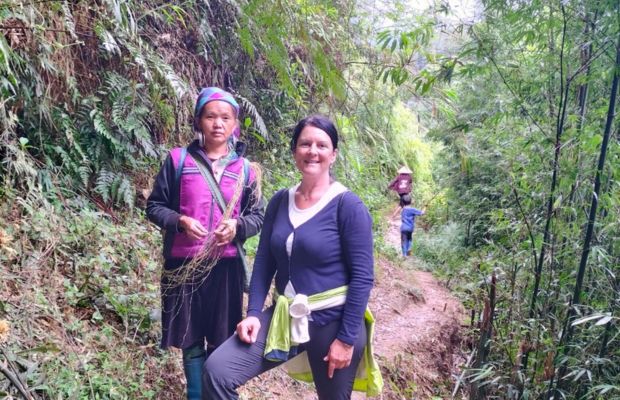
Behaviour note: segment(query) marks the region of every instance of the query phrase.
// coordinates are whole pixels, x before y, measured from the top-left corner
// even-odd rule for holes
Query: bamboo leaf
[[[601,314],[595,314],[593,315],[592,315],[580,318],[572,322],[571,326],[576,326],[592,320],[600,319],[606,316],[607,315]]]
[[[595,323],[595,326],[599,326],[604,325],[608,323],[615,318],[613,316],[607,315]]]

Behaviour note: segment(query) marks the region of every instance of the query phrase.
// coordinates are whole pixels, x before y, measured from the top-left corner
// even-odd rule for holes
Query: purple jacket
[[[396,191],[399,195],[404,194],[410,193],[412,188],[412,178],[411,174],[400,174],[389,184],[388,189]]]
[[[147,201],[147,218],[165,230],[164,243],[164,256],[167,266],[177,266],[198,254],[206,240],[191,240],[178,226],[180,215],[186,215],[196,219],[211,233],[221,223],[222,213],[206,181],[197,168],[195,158],[200,157],[210,170],[210,161],[194,141],[188,148],[188,152],[184,162],[179,188],[176,184],[176,171],[179,166],[181,148],[173,148],[156,178],[153,190]],[[242,242],[248,237],[256,235],[262,226],[264,215],[264,204],[261,198],[258,202],[252,195],[256,179],[254,172],[250,169],[249,183],[244,189],[240,200],[235,204],[231,217],[238,220],[236,239]],[[219,186],[225,201],[230,201],[238,178],[243,170],[243,158],[239,156],[229,162],[222,175]],[[237,257],[237,251],[232,242],[221,249],[220,257]]]

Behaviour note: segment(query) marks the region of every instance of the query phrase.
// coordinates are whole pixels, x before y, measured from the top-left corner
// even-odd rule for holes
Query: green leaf
[[[60,353],[61,349],[54,343],[49,343],[42,345],[22,351],[19,352],[20,356],[21,354],[34,353]]]
[[[597,149],[602,142],[603,138],[602,135],[596,134],[590,138],[587,143],[588,148],[593,149]]]
[[[576,326],[582,324],[586,322],[603,318],[607,316],[606,314],[602,314],[598,313],[600,314],[596,314],[580,318],[572,322],[571,326]]]
[[[614,317],[607,315],[595,323],[595,326],[599,326],[604,325],[610,322]]]

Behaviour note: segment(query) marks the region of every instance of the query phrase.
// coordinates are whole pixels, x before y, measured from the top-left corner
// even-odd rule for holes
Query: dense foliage
[[[449,81],[456,97],[445,101],[440,117],[429,120],[432,136],[444,144],[440,179],[447,191],[449,218],[457,224],[453,228],[437,227],[441,241],[449,246],[436,246],[437,237],[430,239],[421,250],[428,258],[442,263],[450,282],[469,282],[462,288],[472,310],[473,342],[475,353],[468,378],[471,383],[471,398],[610,398],[620,396],[618,330],[620,254],[618,230],[620,206],[618,126],[615,112],[619,65],[620,35],[617,3],[601,1],[549,3],[545,2],[503,2],[485,1],[484,19],[462,27],[469,37],[452,57],[454,68]],[[445,69],[446,60],[429,65],[424,71],[438,79]]]
[[[366,70],[346,70],[346,58],[363,59],[372,46],[366,43],[358,50],[351,37],[367,28],[350,26],[353,3],[254,1],[185,1],[181,3],[124,0],[25,2],[10,0],[0,3],[0,247],[0,305],[2,365],[0,395],[33,394],[49,398],[129,398],[176,397],[183,389],[178,355],[158,351],[160,234],[144,220],[142,210],[154,175],[168,148],[189,142],[194,135],[190,125],[194,97],[200,87],[214,85],[233,91],[242,106],[241,123],[250,156],[264,165],[264,192],[267,196],[297,179],[288,155],[289,130],[299,118],[313,112],[327,113],[339,122],[344,141],[338,175],[365,197],[377,220],[385,197],[386,173],[392,173],[402,159],[389,135],[400,135],[405,142],[406,127],[392,128],[390,108],[399,101],[395,98],[382,104],[377,94],[384,90]],[[380,164],[369,166],[376,144],[383,149]],[[427,149],[419,162],[430,185]],[[132,382],[127,382],[127,371],[132,371]],[[416,144],[407,142],[411,152]]]
[[[415,171],[414,203],[428,210],[422,224],[429,231],[416,233],[416,253],[458,293],[472,316],[468,342],[473,352],[459,386],[466,387],[471,398],[608,398],[620,396],[618,336],[620,233],[620,143],[615,115],[620,27],[618,4],[610,0],[564,1],[485,1],[474,9],[474,20],[458,20],[447,2],[424,12],[411,12],[408,5],[395,0],[377,8],[370,2],[231,0],[169,2],[124,0],[22,2],[7,0],[0,4],[0,318],[11,322],[8,335],[0,329],[0,396],[33,393],[44,398],[149,398],[182,391],[178,355],[158,351],[158,316],[159,232],[145,222],[142,211],[151,181],[168,148],[189,142],[193,136],[190,122],[194,97],[201,86],[217,85],[232,91],[241,102],[243,134],[250,157],[263,164],[266,196],[298,179],[288,157],[289,130],[299,118],[315,111],[336,119],[343,138],[336,175],[363,198],[374,216],[377,238],[381,239],[387,184],[399,164],[406,163]]]

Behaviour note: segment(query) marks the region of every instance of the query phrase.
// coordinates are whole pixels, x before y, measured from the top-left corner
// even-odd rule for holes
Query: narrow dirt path
[[[461,336],[460,328],[464,310],[459,301],[428,272],[417,270],[415,256],[394,262],[383,259],[377,260],[376,286],[371,293],[370,306],[377,320],[375,334],[374,351],[378,358],[386,384],[381,399],[387,400],[416,399],[449,399],[459,367],[464,361],[460,350]],[[314,391],[309,385],[296,382],[286,376],[279,367],[251,381],[240,390],[243,399],[288,399],[309,400],[317,398]],[[395,218],[390,220],[385,239],[387,243],[398,249],[400,245],[399,220]],[[366,399],[364,394],[353,392],[352,400]]]
[[[435,396],[446,398],[450,393],[458,367],[464,361],[460,350],[461,336],[460,329],[464,316],[464,310],[460,302],[428,272],[417,270],[415,257],[411,257],[396,264],[380,259],[377,284],[371,295],[370,306],[377,318],[375,338],[375,352],[380,357],[385,377],[397,383],[398,388],[387,388],[383,398],[393,399],[426,399]],[[390,219],[385,241],[400,250],[399,218]]]

